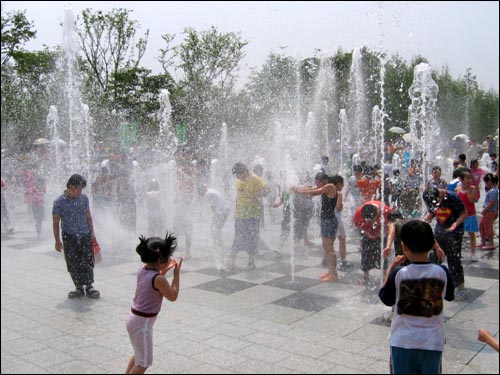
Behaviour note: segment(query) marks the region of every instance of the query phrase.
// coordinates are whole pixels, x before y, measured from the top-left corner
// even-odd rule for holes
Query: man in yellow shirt
[[[249,171],[245,164],[238,162],[233,166],[232,171],[233,175],[237,177],[237,192],[235,218],[235,234],[228,266],[230,271],[235,269],[235,262],[238,251],[243,250],[247,251],[249,255],[248,268],[255,269],[255,256],[257,251],[259,238],[259,228],[260,212],[261,208],[260,201],[268,192],[268,188],[266,182],[262,179]]]

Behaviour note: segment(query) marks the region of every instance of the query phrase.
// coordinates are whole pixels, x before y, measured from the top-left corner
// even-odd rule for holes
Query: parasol
[[[403,140],[407,142],[411,142],[412,141],[412,137],[411,133],[405,133],[407,134],[403,134],[402,139],[403,137]]]
[[[400,127],[395,126],[393,127],[392,127],[387,131],[398,134],[402,134],[406,133],[406,130]]]
[[[50,143],[50,141],[48,139],[44,138],[39,138],[32,142],[33,145],[42,145]]]
[[[461,139],[468,140],[469,137],[465,134],[459,134],[455,135],[452,139],[452,140],[456,140],[460,138]]]
[[[56,138],[51,140],[51,143],[59,146],[66,146],[67,144],[68,143],[63,140],[59,138]]]

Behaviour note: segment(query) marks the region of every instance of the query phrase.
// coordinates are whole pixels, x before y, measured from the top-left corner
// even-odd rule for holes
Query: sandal
[[[85,294],[83,288],[76,288],[76,290],[72,291],[71,290],[68,294],[68,298],[71,299],[80,298],[84,296]]]
[[[92,286],[86,288],[86,294],[88,298],[100,298],[100,292]]]

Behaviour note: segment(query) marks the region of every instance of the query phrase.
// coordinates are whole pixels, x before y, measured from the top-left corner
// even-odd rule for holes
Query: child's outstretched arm
[[[484,329],[479,329],[478,334],[478,340],[482,342],[484,342],[489,345],[498,352],[499,350],[499,344],[498,340],[496,340],[490,332]]]
[[[436,239],[433,247],[434,251],[435,249],[436,254],[441,261],[444,261],[444,259],[446,255],[442,248],[440,246]]]
[[[180,270],[183,260],[182,256],[178,262],[171,260],[165,268],[165,269],[160,272],[160,275],[155,278],[154,283],[155,288],[159,290],[162,295],[170,301],[174,301],[177,299],[179,291],[179,278]],[[165,276],[165,272],[173,266],[174,268],[174,274],[171,286]]]
[[[393,242],[394,242],[396,229],[394,223],[389,222],[388,227],[387,244],[383,250],[383,254],[384,258],[386,258],[391,254],[391,250]]]
[[[385,286],[386,285],[390,275],[396,266],[398,266],[402,264],[406,259],[407,258],[403,255],[400,255],[396,256],[392,263],[390,265],[387,271],[385,276],[383,285]]]

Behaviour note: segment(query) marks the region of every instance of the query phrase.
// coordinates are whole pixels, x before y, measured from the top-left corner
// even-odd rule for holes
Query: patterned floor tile
[[[225,279],[219,279],[202,284],[195,286],[195,288],[224,294],[230,294],[249,288],[258,284],[232,279],[227,278]]]
[[[334,304],[339,302],[339,300],[335,298],[327,297],[315,294],[304,292],[298,292],[273,302],[271,303],[278,305],[292,308],[307,311],[311,311],[318,312]]]

